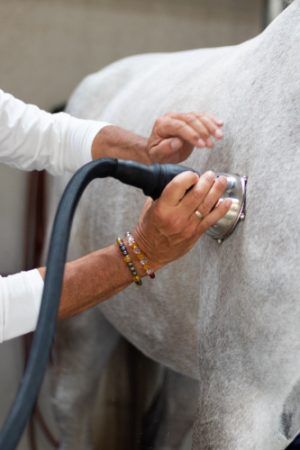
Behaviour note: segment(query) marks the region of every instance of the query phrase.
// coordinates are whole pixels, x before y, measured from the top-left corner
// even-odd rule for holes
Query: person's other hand
[[[218,204],[218,201],[226,189],[227,181],[225,177],[216,178],[213,172],[207,172],[199,177],[196,173],[188,171],[177,175],[165,188],[160,198],[155,201],[147,200],[134,233],[136,241],[149,260],[152,268],[155,270],[187,253],[204,232],[222,218],[227,212],[231,205],[231,200],[227,199]],[[201,219],[195,214],[196,210],[200,213]]]
[[[202,148],[206,147],[211,149],[214,145],[214,140],[219,140],[223,138],[223,134],[222,130],[223,122],[209,114],[192,112],[188,113],[169,113],[157,119],[154,125],[150,136],[147,142],[147,152],[151,163],[178,163],[183,161],[189,157],[192,152],[194,147]]]

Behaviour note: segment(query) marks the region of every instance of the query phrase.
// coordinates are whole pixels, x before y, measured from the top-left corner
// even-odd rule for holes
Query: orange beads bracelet
[[[118,246],[123,258],[123,260],[126,264],[132,276],[133,280],[135,284],[140,286],[142,285],[142,281],[136,270],[134,263],[133,263],[131,258],[126,247],[124,240],[119,237],[116,240]]]
[[[154,279],[155,275],[154,271],[150,267],[148,258],[143,254],[141,250],[136,243],[134,238],[131,233],[128,230],[126,233],[126,237],[129,245],[145,272],[150,278]]]

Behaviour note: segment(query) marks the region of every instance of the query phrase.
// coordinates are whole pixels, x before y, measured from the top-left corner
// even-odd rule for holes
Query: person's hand
[[[150,137],[147,139],[132,132],[113,125],[106,126],[99,131],[93,141],[91,150],[93,159],[102,158],[106,157],[138,161],[145,164],[160,163],[179,163],[186,159],[191,153],[194,147],[205,148],[203,147],[212,148],[214,144],[214,140],[220,140],[223,136],[222,128],[223,122],[207,114],[193,113],[169,113],[157,119],[153,127]]]
[[[188,158],[195,147],[204,148],[204,147],[211,148],[214,146],[214,139],[219,140],[223,138],[223,133],[221,129],[223,122],[209,114],[192,112],[190,113],[169,113],[157,119],[154,125],[150,136],[147,142],[147,147],[146,151],[151,163],[178,163]]]
[[[227,212],[231,205],[231,199],[226,199],[222,202],[218,202],[226,188],[227,182],[225,177],[216,178],[213,172],[207,172],[199,177],[196,173],[188,171],[177,175],[165,188],[160,198],[154,202],[148,199],[140,217],[139,222],[133,234],[138,245],[149,260],[151,267],[155,270],[187,253],[203,233],[222,218]],[[196,215],[197,210],[200,214]]]

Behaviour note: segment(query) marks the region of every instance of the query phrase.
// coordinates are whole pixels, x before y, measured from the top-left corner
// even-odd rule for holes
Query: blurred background
[[[0,0],[0,88],[27,102],[33,103],[44,109],[51,111],[65,103],[75,87],[85,75],[98,70],[112,61],[133,54],[149,52],[167,52],[195,48],[237,44],[256,35],[281,10],[281,0],[151,0],[9,0]],[[28,237],[25,230],[26,217],[30,214],[26,200],[29,178],[27,174],[0,165],[0,201],[1,209],[0,232],[0,273],[4,275],[24,269],[24,250]],[[21,375],[23,362],[21,340],[17,339],[0,346],[1,369],[0,374],[0,418],[1,424],[14,394]],[[19,450],[29,450],[26,435],[19,446]],[[51,448],[41,436],[40,449]]]

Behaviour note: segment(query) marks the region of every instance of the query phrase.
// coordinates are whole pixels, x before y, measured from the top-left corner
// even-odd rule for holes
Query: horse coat
[[[61,326],[73,337],[79,329],[81,341],[76,337],[74,351],[85,352],[86,370],[74,371],[70,357],[60,363],[72,367],[66,381],[59,385],[57,399],[65,399],[60,411],[66,427],[73,419],[66,418],[68,407],[64,392],[72,377],[94,379],[103,366],[116,338],[115,329],[148,356],[174,370],[199,381],[198,411],[194,426],[193,450],[284,450],[300,429],[300,403],[298,399],[300,368],[300,232],[299,189],[300,185],[300,0],[295,0],[261,35],[240,45],[221,48],[195,50],[177,53],[140,55],[124,59],[85,79],[76,90],[69,103],[68,111],[78,117],[104,120],[147,136],[156,117],[170,111],[208,111],[225,120],[224,140],[217,143],[214,150],[195,150],[185,164],[202,172],[210,168],[218,172],[237,173],[248,177],[246,221],[241,224],[230,238],[220,245],[207,236],[203,237],[189,254],[159,272],[155,281],[147,280],[142,288],[131,286],[111,300],[100,305],[97,312],[85,314]],[[114,242],[117,235],[133,228],[144,200],[142,194],[113,180],[93,182],[81,201],[75,222],[72,243],[72,257]],[[101,352],[97,361],[97,349],[100,344]]]

